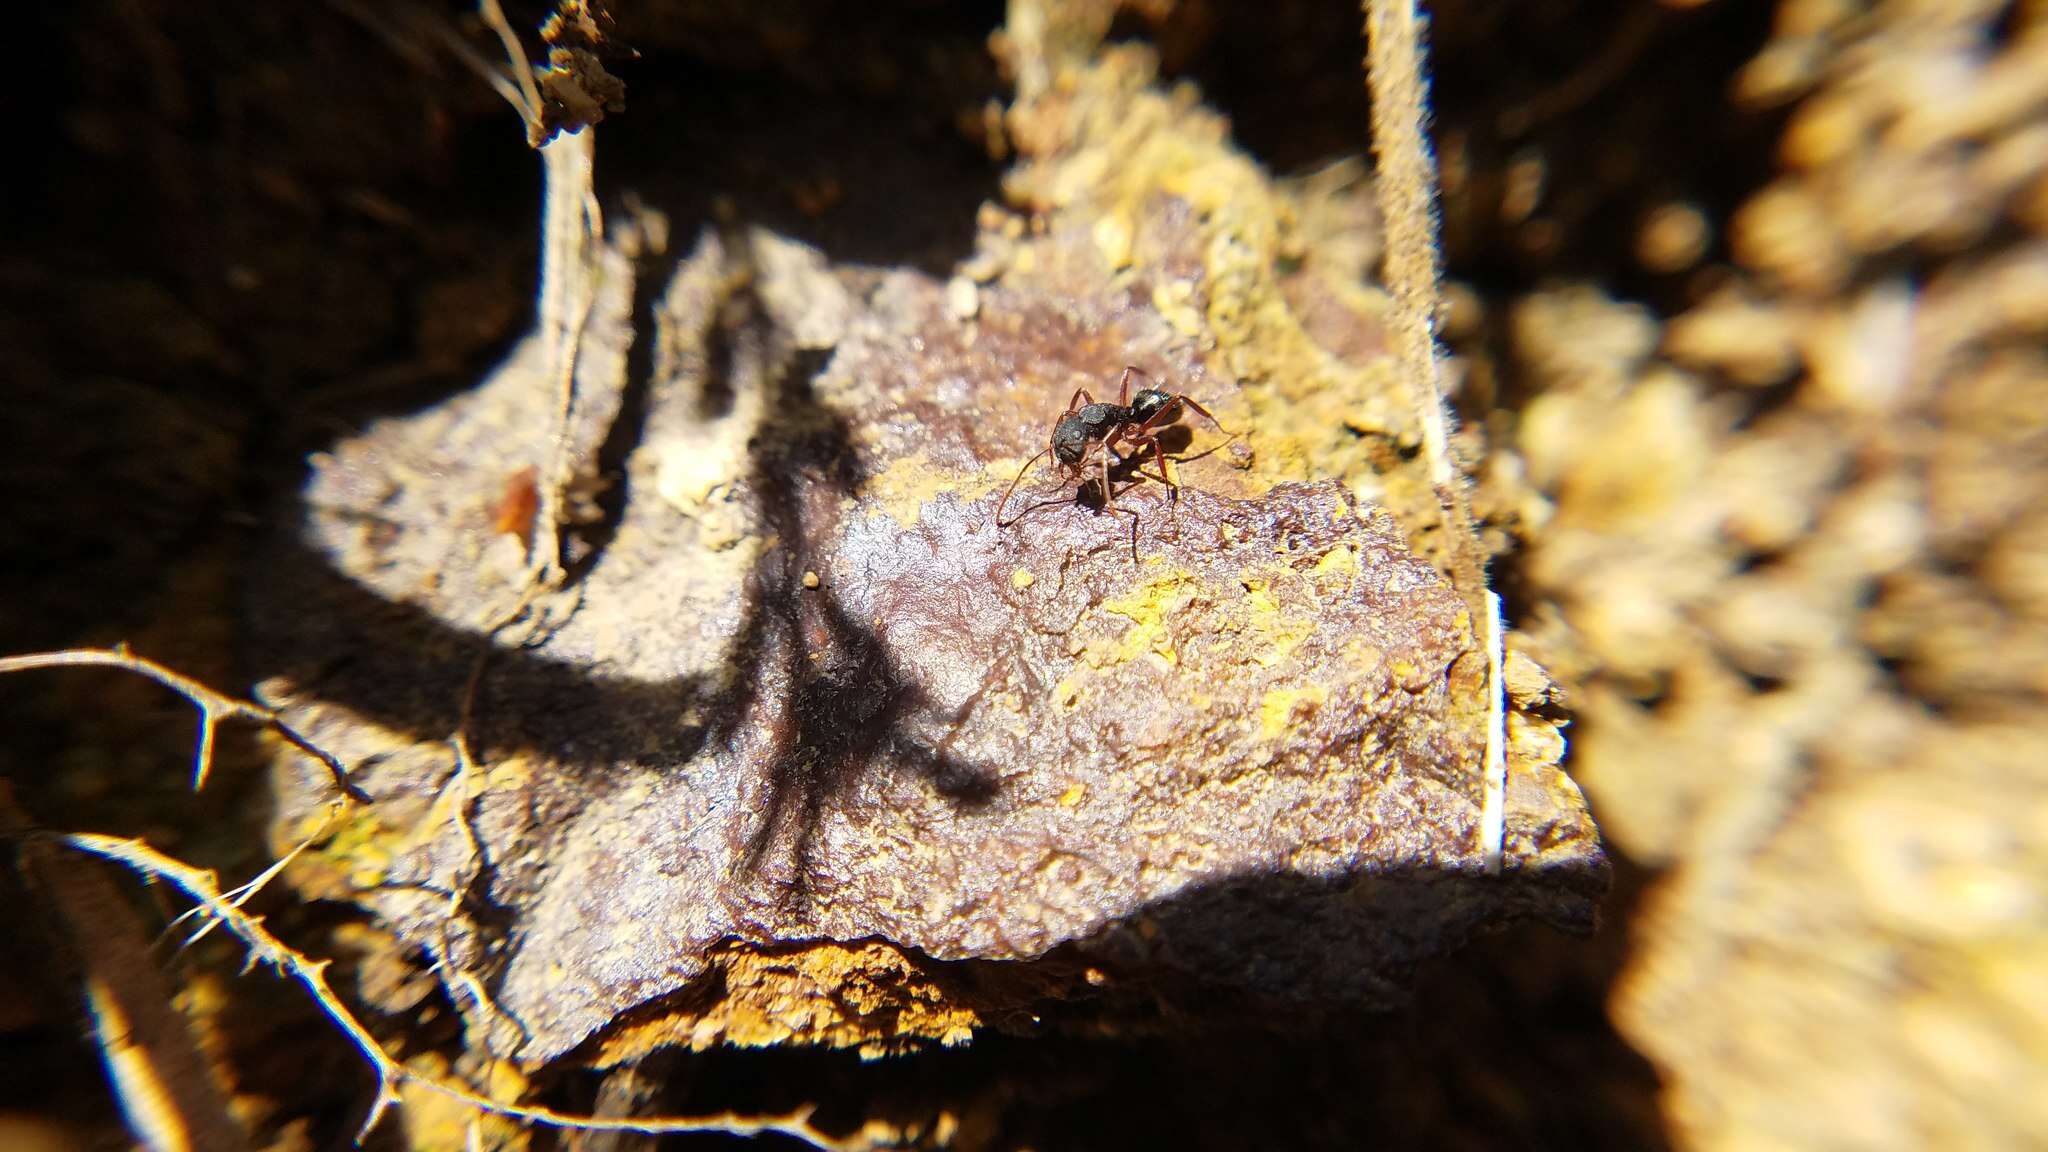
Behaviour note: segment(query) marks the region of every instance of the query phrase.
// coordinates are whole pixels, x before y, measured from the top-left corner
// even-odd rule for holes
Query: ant
[[[1033,510],[1061,501],[1045,501],[1027,507],[1016,516],[1005,520],[1002,513],[1024,474],[1050,452],[1068,480],[1078,476],[1098,444],[1103,450],[1100,485],[1101,509],[1132,516],[1131,542],[1133,562],[1137,561],[1137,538],[1141,517],[1137,511],[1116,507],[1111,476],[1112,456],[1118,466],[1137,459],[1147,447],[1160,464],[1158,475],[1132,465],[1140,475],[1165,483],[1177,504],[1179,485],[1173,478],[1168,457],[1159,442],[1157,433],[1180,422],[1188,408],[1198,413],[1228,437],[1235,438],[1206,408],[1184,393],[1169,393],[1152,385],[1152,378],[1134,366],[1124,367],[1121,377],[1117,404],[1098,403],[1085,388],[1077,389],[1053,430],[1048,445],[1026,462],[1003,496],[996,511],[997,528],[1009,527]],[[1134,376],[1147,384],[1133,396],[1130,385]],[[1136,449],[1128,454],[1117,451],[1120,445]]]

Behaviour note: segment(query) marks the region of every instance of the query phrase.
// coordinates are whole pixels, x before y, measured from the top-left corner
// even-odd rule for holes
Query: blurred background
[[[842,1130],[871,1114],[949,1116],[901,1142],[962,1147],[2015,1148],[2048,1147],[2048,4],[1912,0],[1458,0],[1429,6],[1452,399],[1479,522],[1518,650],[1557,680],[1571,772],[1603,828],[1618,880],[1592,939],[1516,929],[1426,974],[1414,1008],[1292,1035],[1216,1034],[1185,1042],[1012,1041],[871,1064],[835,1051],[714,1052],[677,1060],[666,1100],[679,1110],[817,1105]],[[1,653],[123,641],[215,685],[238,687],[236,619],[262,517],[322,444],[376,416],[419,409],[471,386],[532,323],[540,176],[516,118],[434,30],[500,58],[469,5],[380,0],[190,5],[161,0],[87,0],[15,11],[0,292]],[[990,51],[1003,3],[614,0],[629,110],[601,127],[599,192],[658,187],[681,235],[731,201],[840,259],[900,262],[942,275],[970,252],[979,208],[1003,200],[1005,77]],[[7,676],[0,770],[36,824],[123,833],[240,876],[266,862],[264,750],[230,739],[215,787],[189,792],[190,709],[140,680]],[[1130,0],[1109,38],[1149,46],[1161,78],[1227,116],[1235,145],[1291,186],[1353,180],[1371,154],[1358,8],[1308,0]],[[346,1145],[369,1088],[355,1054],[285,985],[236,977],[235,951],[214,941],[186,953],[179,997],[261,1147]],[[0,956],[0,1146],[92,1149],[127,1145],[57,931],[9,873]],[[268,894],[273,928],[407,1006],[379,1023],[411,1053],[458,1060],[459,1027],[429,978],[402,970],[350,907]],[[438,1147],[461,1127],[410,1121],[378,1130],[374,1147]],[[570,1137],[497,1133],[508,1146],[576,1147]],[[506,4],[514,27],[536,28],[543,6]]]

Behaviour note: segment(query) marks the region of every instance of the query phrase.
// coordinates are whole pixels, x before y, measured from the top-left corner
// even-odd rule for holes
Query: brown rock
[[[609,1030],[590,1055],[613,1061],[661,1044],[823,1042],[879,1050],[1068,1018],[1156,1027],[1164,999],[1217,1014],[1399,999],[1410,971],[1486,926],[1528,914],[1584,928],[1606,877],[1590,820],[1561,772],[1556,729],[1517,730],[1505,877],[1486,877],[1479,838],[1486,665],[1462,599],[1362,490],[1436,507],[1419,466],[1363,452],[1342,411],[1391,445],[1404,433],[1399,380],[1366,339],[1319,349],[1309,333],[1342,334],[1347,294],[1311,294],[1313,324],[1292,317],[1268,247],[1218,244],[1217,229],[1267,230],[1281,217],[1256,169],[1227,153],[1214,119],[1150,93],[1127,58],[1093,99],[1134,102],[1161,173],[1216,154],[1215,224],[1159,175],[1113,253],[1093,209],[1035,217],[1028,237],[992,213],[979,242],[1007,262],[964,315],[939,275],[848,266],[759,229],[706,233],[652,305],[654,332],[633,331],[636,269],[612,252],[583,345],[571,441],[584,471],[622,468],[621,493],[570,547],[574,585],[488,644],[480,629],[518,599],[517,574],[486,562],[492,498],[552,420],[556,395],[531,344],[476,391],[348,440],[321,459],[255,611],[273,694],[298,727],[351,763],[378,802],[324,844],[299,884],[370,905],[400,934],[487,988],[496,1010],[456,997],[498,1053],[547,1061]],[[1167,444],[1186,455],[1177,502],[1156,479],[1118,473],[1115,512],[1092,508],[1036,454],[1075,388],[1111,402],[1126,363],[1197,399],[1259,451],[1195,458],[1226,439],[1199,419]],[[1095,168],[1037,160],[1054,202],[1148,170]],[[325,799],[313,777],[287,770],[282,840]],[[446,744],[484,650],[464,767]],[[1009,528],[997,529],[996,507],[1026,462]],[[1229,364],[1254,364],[1260,384],[1240,387]],[[1210,355],[1221,323],[1232,354]]]

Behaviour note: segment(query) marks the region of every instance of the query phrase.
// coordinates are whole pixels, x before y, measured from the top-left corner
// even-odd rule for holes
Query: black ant
[[[1149,447],[1161,470],[1157,475],[1131,465],[1141,475],[1165,484],[1177,504],[1179,486],[1171,474],[1170,459],[1158,441],[1158,433],[1180,421],[1188,408],[1200,414],[1225,435],[1234,438],[1206,408],[1184,393],[1169,393],[1152,385],[1152,378],[1134,366],[1123,368],[1117,404],[1098,403],[1085,388],[1077,389],[1051,434],[1048,446],[1028,460],[1004,494],[995,513],[998,528],[1011,526],[1034,509],[1063,501],[1045,501],[1027,507],[1016,517],[1004,519],[1003,512],[1023,475],[1050,452],[1068,480],[1078,477],[1097,445],[1103,447],[1101,479],[1088,484],[1099,492],[1101,509],[1133,517],[1131,542],[1133,562],[1137,561],[1137,537],[1141,517],[1137,511],[1116,507],[1111,474],[1112,456],[1118,466],[1136,459]],[[1148,384],[1133,396],[1129,387],[1134,376]],[[1136,449],[1128,455],[1117,450],[1121,444]]]

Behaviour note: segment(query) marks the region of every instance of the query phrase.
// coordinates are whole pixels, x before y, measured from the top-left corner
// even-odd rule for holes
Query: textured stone
[[[1156,170],[1129,231],[1089,205],[1020,222],[986,210],[977,241],[991,264],[970,314],[949,299],[948,276],[844,263],[758,228],[707,230],[673,271],[607,254],[568,436],[582,473],[618,472],[574,534],[572,584],[487,644],[482,629],[518,598],[518,568],[492,561],[492,507],[546,439],[557,398],[531,344],[478,389],[345,441],[316,461],[295,532],[281,541],[254,613],[271,694],[298,726],[351,763],[379,802],[323,842],[297,877],[303,888],[368,903],[399,933],[488,989],[495,1011],[453,994],[494,1050],[538,1062],[578,1049],[610,1061],[662,1044],[821,1042],[880,1050],[1078,1017],[1156,1027],[1175,991],[1197,988],[1213,1014],[1399,1000],[1411,970],[1487,926],[1530,914],[1582,929],[1606,880],[1596,838],[1547,723],[1515,728],[1506,876],[1484,876],[1479,838],[1486,665],[1463,600],[1409,544],[1411,528],[1365,494],[1435,499],[1398,450],[1402,391],[1381,359],[1369,294],[1310,263],[1281,291],[1271,235],[1287,215],[1206,114],[1163,100],[1123,56],[1091,98],[1130,106]],[[1127,363],[1195,396],[1243,440],[1196,418],[1168,437],[1183,489],[1120,471],[1116,510],[1098,509],[1035,453],[1077,387],[1110,402]],[[1133,175],[1081,162],[1032,170],[1084,202]],[[287,770],[282,841],[323,812],[317,779]],[[449,746],[475,674],[469,771]],[[1321,345],[1291,316],[1289,298],[1310,309]],[[999,529],[995,512],[1014,479],[1013,524]]]

